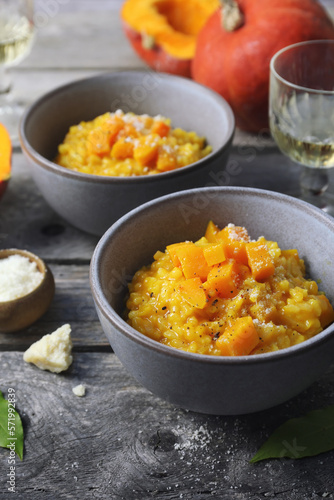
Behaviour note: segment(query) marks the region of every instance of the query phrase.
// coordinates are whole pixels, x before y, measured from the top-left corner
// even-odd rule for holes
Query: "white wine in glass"
[[[21,106],[13,100],[11,93],[11,83],[8,70],[13,66],[19,64],[29,53],[32,45],[34,33],[33,14],[33,0],[0,0],[0,122],[6,126],[14,142],[18,139],[18,124],[22,111]]]
[[[317,206],[330,214],[334,216],[334,200],[327,191],[329,183],[328,169],[334,167],[334,41],[326,40],[317,40],[291,45],[279,51],[272,59],[270,65],[270,87],[269,110],[270,128],[272,135],[282,152],[303,166],[300,178],[301,198]]]

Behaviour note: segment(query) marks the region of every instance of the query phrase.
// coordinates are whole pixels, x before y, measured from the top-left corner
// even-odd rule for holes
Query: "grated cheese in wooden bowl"
[[[25,296],[37,288],[42,281],[43,277],[43,273],[39,271],[36,262],[31,261],[26,257],[14,254],[0,260],[0,302],[6,302]]]

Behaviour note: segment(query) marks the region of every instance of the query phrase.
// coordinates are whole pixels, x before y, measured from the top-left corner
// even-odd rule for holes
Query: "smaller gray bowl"
[[[56,89],[37,100],[26,112],[20,124],[20,141],[34,180],[45,199],[56,212],[76,227],[92,234],[101,235],[120,217],[132,209],[151,199],[176,191],[189,188],[219,183],[219,173],[224,169],[231,147],[235,126],[233,114],[228,104],[216,93],[190,80],[176,76],[145,71],[130,71],[104,74],[74,82]],[[69,170],[53,163],[58,146],[63,140],[70,126],[85,121],[91,120],[97,116],[120,109],[138,114],[161,115],[171,118],[173,127],[179,127],[205,137],[213,149],[212,153],[194,164],[172,171],[150,176],[132,177],[108,177],[85,174]]]
[[[334,237],[334,220],[318,209],[297,199],[278,193],[248,188],[222,188],[197,189],[186,191],[152,201],[126,215],[106,232],[95,249],[91,263],[90,274],[92,292],[102,327],[114,351],[129,372],[150,391],[174,404],[186,409],[209,414],[243,414],[263,410],[282,403],[300,393],[322,375],[333,361],[334,353],[334,323],[313,338],[290,348],[270,353],[249,356],[219,357],[188,353],[160,344],[136,331],[123,320],[127,282],[141,266],[151,263],[153,254],[158,250],[164,250],[167,244],[188,240],[195,240],[204,234],[207,223],[211,219],[222,228],[229,223],[245,226],[253,239],[263,235],[267,238],[278,242],[282,249],[297,248],[301,257],[305,259],[308,273],[314,280],[321,280],[321,290],[325,291],[332,304],[334,300],[334,276],[333,259]]]

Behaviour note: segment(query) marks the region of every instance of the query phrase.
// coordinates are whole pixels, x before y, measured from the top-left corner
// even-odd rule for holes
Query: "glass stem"
[[[318,197],[326,191],[328,187],[329,183],[329,179],[328,172],[326,168],[317,168],[303,167],[300,177],[300,183],[303,195],[307,197]]]
[[[2,94],[6,94],[10,91],[11,85],[11,81],[8,70],[5,66],[0,64],[0,98]]]

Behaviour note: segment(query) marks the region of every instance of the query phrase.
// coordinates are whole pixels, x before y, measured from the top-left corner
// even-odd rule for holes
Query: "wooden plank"
[[[46,93],[51,91],[58,87],[77,80],[93,76],[102,72],[100,70],[87,70],[81,69],[65,70],[59,70],[55,69],[51,70],[45,70],[40,69],[34,70],[22,70],[19,66],[11,71],[13,86],[12,90],[13,98],[22,105],[23,109],[27,106]]]
[[[25,248],[36,253],[46,259],[64,259],[78,261],[89,261],[99,238],[85,233],[72,227],[52,210],[39,192],[29,173],[24,157],[19,153],[15,153],[13,157],[13,174],[6,193],[1,201],[0,210],[0,248],[7,248],[13,247]],[[233,147],[227,167],[210,180],[210,184],[228,186],[247,186],[278,191],[292,195],[299,195],[298,183],[300,168],[276,149],[247,144]],[[331,186],[329,190],[333,191],[334,181],[334,172],[330,172]]]
[[[16,152],[13,156],[13,168],[12,177],[9,183],[7,191],[1,201],[0,210],[0,248],[24,248],[33,252],[46,259],[60,259],[64,258],[89,261],[99,238],[87,234],[74,228],[53,212],[39,192],[29,173],[25,159],[22,154]]]
[[[0,248],[25,248],[37,254],[46,259],[56,259],[89,260],[99,238],[87,234],[72,227],[52,210],[39,192],[28,171],[25,158],[18,153],[13,156],[13,174],[6,193],[1,203],[0,234]],[[295,191],[296,178],[294,178],[289,165],[277,151],[271,155],[265,155],[255,149],[245,148],[232,154],[228,167],[212,180],[212,184],[253,186],[286,192]],[[275,174],[278,170],[282,173],[278,179]]]
[[[288,418],[334,403],[334,369],[294,400],[271,410],[243,417],[216,417],[201,415],[175,408],[146,391],[126,372],[112,352],[98,321],[89,287],[88,272],[90,259],[98,239],[73,228],[54,213],[39,193],[27,170],[23,156],[18,150],[13,156],[13,175],[7,192],[0,205],[0,248],[15,246],[32,250],[48,262],[56,278],[56,297],[46,315],[24,332],[0,336],[0,389],[5,395],[9,387],[15,387],[18,409],[22,417],[26,436],[24,461],[16,463],[16,494],[24,500],[87,498],[139,500],[148,498],[209,500],[213,497],[223,500],[256,500],[273,497],[283,500],[334,498],[334,452],[301,461],[278,460],[249,465],[249,459],[274,429]],[[14,93],[24,105],[59,85],[103,71],[146,67],[132,50],[122,32],[119,16],[120,0],[36,0],[40,9],[48,14],[45,25],[40,25],[32,54],[20,65],[13,69]],[[279,153],[271,138],[258,134],[247,134],[237,130],[229,164],[217,179],[217,184],[251,186],[297,194],[299,167]],[[22,353],[31,343],[66,322],[71,324],[74,343],[74,361],[67,373],[59,375],[41,371],[23,362]],[[8,450],[0,449],[0,500],[10,498],[7,488]],[[79,383],[87,385],[87,395],[83,399],[75,397],[71,388]]]
[[[101,11],[105,12],[119,8],[123,1],[124,0],[60,0],[56,0],[58,10],[63,13],[66,12],[89,11],[90,12]],[[46,8],[45,0],[34,0],[35,11],[38,11]],[[53,7],[55,9],[51,2],[49,9]]]
[[[45,498],[135,500],[157,498],[161,500],[184,499],[207,500],[214,498],[221,500],[257,500],[274,497],[279,500],[334,499],[334,452],[303,460],[277,459],[251,465],[248,461],[276,427],[289,418],[301,415],[308,411],[334,403],[334,370],[301,395],[286,404],[257,414],[234,417],[208,416],[182,410],[154,396],[140,385],[128,374],[114,355],[106,353],[75,353],[73,364],[67,372],[59,375],[41,371],[23,362],[22,353],[0,353],[0,390],[7,396],[8,387],[15,388],[17,408],[22,418],[25,432],[24,461],[16,460],[15,478],[16,494],[24,500],[40,500]],[[7,488],[8,450],[0,449],[0,500],[6,500],[10,497]],[[87,388],[86,396],[80,399],[73,394],[72,388],[82,382]],[[287,443],[282,446],[301,446],[303,443]]]
[[[140,60],[132,49],[123,32],[119,13],[121,2],[111,3],[111,10],[103,11],[94,10],[88,13],[84,11],[68,12],[63,13],[60,8],[61,3],[56,0],[52,0],[48,2],[42,2],[40,9],[35,13],[36,37],[30,55],[21,63],[20,68],[40,68],[44,70],[48,68],[57,68],[61,69],[82,68],[90,69],[97,68],[136,68],[145,67],[144,63]]]
[[[66,323],[70,323],[72,330],[72,338],[74,351],[90,350],[95,351],[111,351],[109,343],[103,332],[96,313],[89,282],[89,263],[81,265],[68,265],[53,263],[48,264],[54,276],[56,288],[54,299],[49,309],[41,319],[28,328],[19,332],[8,334],[0,333],[0,351],[13,350],[24,351],[34,342],[46,334],[51,333],[59,327]]]

